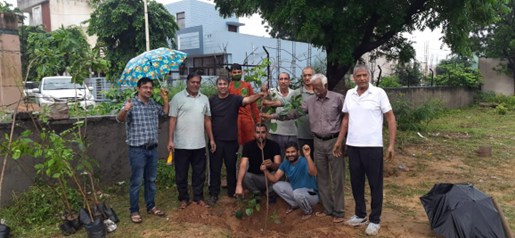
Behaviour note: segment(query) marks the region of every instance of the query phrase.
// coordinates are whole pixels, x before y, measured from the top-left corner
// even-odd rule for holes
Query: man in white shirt
[[[278,124],[275,131],[270,128],[270,134],[272,135],[272,139],[279,144],[281,153],[281,160],[284,159],[285,153],[285,144],[292,142],[297,142],[297,129],[294,120],[285,121],[273,120],[270,122]],[[286,99],[295,91],[289,88],[290,84],[290,78],[289,73],[283,72],[279,74],[278,83],[278,87],[273,88],[269,90],[272,96],[272,100]],[[275,109],[275,113],[280,113],[285,109],[282,107],[278,107]]]
[[[359,226],[368,224],[365,234],[374,236],[378,234],[383,199],[383,139],[382,135],[383,117],[387,118],[389,133],[389,145],[387,151],[387,160],[393,159],[394,155],[394,148],[396,133],[396,121],[389,100],[385,91],[381,88],[376,87],[369,83],[370,79],[370,73],[367,65],[357,65],[354,69],[353,78],[357,86],[347,92],[343,107],[342,112],[346,113],[342,122],[340,133],[336,143],[333,149],[333,154],[338,157],[342,152],[342,143],[347,131],[348,133],[346,143],[348,149],[350,177],[352,190],[355,202],[355,215],[344,223],[351,226]],[[368,179],[371,192],[371,213],[367,222],[366,204],[364,196],[365,184],[365,174]]]

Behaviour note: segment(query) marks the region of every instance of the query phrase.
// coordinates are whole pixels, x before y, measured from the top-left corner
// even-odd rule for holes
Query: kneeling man
[[[275,174],[271,174],[266,168],[266,166],[262,165],[261,169],[272,183],[276,183],[273,186],[273,190],[291,206],[286,212],[287,215],[299,207],[305,212],[301,220],[306,220],[311,218],[313,211],[311,206],[316,204],[318,202],[319,198],[316,180],[317,170],[310,155],[311,148],[307,145],[304,145],[303,150],[303,154],[307,157],[299,156],[298,145],[294,142],[288,142],[285,146],[285,152],[287,160],[284,160]],[[284,174],[289,178],[290,182],[278,181]]]

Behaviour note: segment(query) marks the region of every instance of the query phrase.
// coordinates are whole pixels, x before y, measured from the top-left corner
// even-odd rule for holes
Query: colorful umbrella
[[[127,64],[118,83],[120,85],[127,84],[125,85],[135,86],[140,78],[147,77],[151,79],[156,79],[179,67],[187,57],[186,53],[162,47],[154,50],[145,52],[130,60]]]

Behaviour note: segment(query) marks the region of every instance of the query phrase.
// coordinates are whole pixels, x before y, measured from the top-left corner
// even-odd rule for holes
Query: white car
[[[77,84],[73,84],[71,76],[53,76],[49,77],[45,77],[41,80],[39,88],[31,90],[36,94],[36,100],[37,104],[41,107],[51,104],[59,102],[66,102],[70,105],[76,102],[79,102],[82,108],[86,108],[90,106],[95,106],[95,102],[93,94],[91,93],[92,87],[87,87],[87,88],[82,85]]]

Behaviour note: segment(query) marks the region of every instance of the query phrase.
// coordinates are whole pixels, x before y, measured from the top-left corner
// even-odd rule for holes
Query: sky
[[[442,45],[440,38],[442,35],[440,29],[437,29],[433,32],[427,30],[422,32],[418,31],[410,35],[406,33],[405,37],[409,39],[414,42],[413,46],[416,51],[416,59],[419,61],[424,62],[424,51],[426,42],[429,46],[429,52],[428,57],[431,63],[431,56],[435,65],[437,63],[436,59],[440,60],[445,58],[451,53],[448,47]],[[240,18],[240,22],[244,23],[246,25],[240,28],[240,33],[259,36],[270,37],[261,23],[262,20],[259,15],[256,14],[249,17]],[[180,0],[156,0],[156,1],[164,4],[168,4]],[[4,0],[13,5],[17,7],[17,0]],[[213,3],[213,0],[198,0],[204,2]]]

